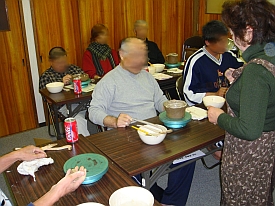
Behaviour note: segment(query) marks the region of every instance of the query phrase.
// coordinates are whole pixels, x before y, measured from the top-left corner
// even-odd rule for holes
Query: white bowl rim
[[[47,84],[46,83],[46,87],[54,87],[52,86],[58,87],[62,85],[63,87],[64,85],[64,83],[62,82],[52,82]]]
[[[95,202],[86,202],[84,203],[79,204],[76,206],[93,206],[91,205],[96,206],[105,206],[103,204]]]
[[[125,186],[127,187],[123,187],[119,189],[112,193],[109,199],[109,205],[111,205],[112,198],[114,198],[114,197],[118,192],[128,189],[133,189],[131,188],[138,189],[144,191],[146,191],[149,196],[151,197],[152,203],[153,205],[154,203],[154,197],[152,193],[148,190],[142,187],[138,186]]]
[[[160,66],[158,67],[162,66],[165,67],[165,64],[157,63],[155,64],[151,64],[154,66]]]
[[[211,98],[215,98],[225,101],[225,98],[220,96],[214,95],[211,95],[203,97],[203,99],[207,99],[206,100]]]
[[[149,126],[157,130],[159,128],[149,125],[143,125],[139,128],[141,129],[147,131],[145,130],[149,130],[152,131],[144,126],[148,126],[149,128]],[[139,130],[138,131],[139,134],[147,137],[152,137],[149,135],[147,135],[143,132]],[[164,131],[167,131],[167,128],[165,126],[158,124],[155,125],[161,126]],[[166,135],[164,134],[159,133],[161,134],[158,135],[153,137],[158,137],[162,135]],[[160,131],[161,133],[161,129],[159,129]],[[153,131],[152,132],[153,134]]]

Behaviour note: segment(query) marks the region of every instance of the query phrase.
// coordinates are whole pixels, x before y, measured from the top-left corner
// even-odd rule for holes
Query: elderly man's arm
[[[33,146],[28,146],[19,150],[11,152],[1,157],[0,158],[0,165],[1,165],[0,169],[0,173],[4,172],[7,169],[14,163],[17,161],[24,161],[24,160],[28,161],[40,158],[48,157],[44,151],[37,147]]]
[[[110,116],[107,112],[113,100],[113,98],[115,94],[115,86],[111,81],[109,78],[106,82],[103,78],[97,85],[94,90],[92,95],[92,99],[90,104],[89,113],[89,117],[92,122],[96,124],[110,128],[125,127],[129,125],[131,123],[132,119],[129,115],[121,113],[118,117]]]
[[[124,127],[129,126],[130,122],[131,124],[132,119],[129,115],[121,113],[117,118],[112,116],[106,116],[103,121],[104,126],[111,128]]]

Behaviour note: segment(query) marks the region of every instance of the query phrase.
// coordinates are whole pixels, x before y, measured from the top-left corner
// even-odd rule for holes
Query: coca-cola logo
[[[68,140],[72,140],[73,138],[72,126],[69,126],[65,128],[66,137]]]
[[[77,82],[74,82],[74,88],[77,93],[79,89],[78,86]]]

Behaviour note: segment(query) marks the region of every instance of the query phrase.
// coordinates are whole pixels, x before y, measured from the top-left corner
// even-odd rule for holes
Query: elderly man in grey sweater
[[[146,72],[143,68],[147,65],[148,59],[148,50],[146,44],[140,39],[132,37],[122,41],[120,51],[121,63],[115,68],[103,77],[100,82],[96,85],[95,89],[92,95],[92,99],[89,110],[89,117],[92,122],[96,124],[110,128],[127,127],[131,122],[133,118],[142,119],[146,119],[157,116],[157,111],[161,112],[164,110],[163,103],[168,100],[164,95],[157,82],[150,73]],[[189,165],[170,173],[168,179],[168,187],[163,191],[156,183],[151,189],[151,190],[157,200],[164,205],[176,205],[178,206],[185,205],[187,200],[193,176],[195,164],[191,163]],[[135,178],[140,180],[140,175]],[[171,168],[175,166],[171,164]]]
[[[130,39],[126,39],[120,50],[121,62],[115,69],[106,74],[102,80],[97,85],[93,93],[92,98],[91,106],[89,110],[89,116],[92,122],[96,124],[112,128],[129,126],[132,118],[145,119],[157,116],[156,110],[160,112],[164,111],[163,104],[167,99],[152,75],[142,69],[147,65],[147,50],[146,45],[136,38],[132,38]]]

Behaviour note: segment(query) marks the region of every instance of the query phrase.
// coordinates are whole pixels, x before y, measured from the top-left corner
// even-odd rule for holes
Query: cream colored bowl
[[[141,126],[139,131],[138,129],[138,132],[139,136],[144,143],[150,145],[155,145],[160,143],[165,139],[166,135],[166,132],[165,134],[161,134],[157,132],[154,131],[157,131],[162,132],[162,130],[165,131],[167,131],[167,128],[161,125],[158,125],[159,128],[149,125],[143,125],[145,126]],[[141,131],[145,131],[153,135],[154,136],[147,135],[143,132]]]
[[[93,202],[86,202],[88,203],[83,203],[76,206],[104,206],[104,205],[99,203]]]
[[[64,83],[62,82],[53,82],[46,85],[47,90],[51,93],[56,93],[61,92],[64,86]]]
[[[153,65],[155,68],[155,72],[158,73],[162,72],[164,70],[165,66],[164,64],[153,64]]]
[[[154,198],[151,192],[148,190],[141,187],[135,186],[130,186],[122,188],[121,188],[114,192],[111,196],[109,200],[109,205],[112,206],[153,206],[154,202]]]
[[[154,74],[156,72],[156,68],[152,66],[148,66],[149,73]]]
[[[205,107],[212,106],[218,108],[222,108],[225,102],[225,98],[218,96],[206,96],[203,98],[203,102],[205,106]]]

